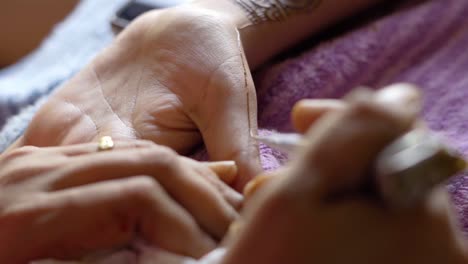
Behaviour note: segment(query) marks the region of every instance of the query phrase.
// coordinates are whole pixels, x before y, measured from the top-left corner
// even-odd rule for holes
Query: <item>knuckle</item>
[[[145,158],[148,158],[156,162],[152,163],[157,167],[169,170],[170,170],[175,168],[178,160],[178,154],[173,150],[167,147],[163,146],[155,146],[151,148],[144,150],[144,154]]]
[[[148,148],[139,148],[130,150],[131,155],[124,155],[125,162],[134,166],[141,168],[144,166],[145,170],[139,173],[146,174],[148,173],[153,176],[157,175],[163,177],[167,174],[174,174],[174,170],[175,172],[179,166],[179,161],[178,154],[173,150],[167,147],[157,146],[159,145],[155,145]]]
[[[124,192],[130,197],[139,201],[145,202],[152,199],[154,196],[154,194],[161,190],[160,185],[152,178],[148,176],[138,176],[133,178],[126,184],[124,188]]]
[[[177,155],[177,153],[172,149],[168,147],[162,146],[156,146],[158,147],[154,149],[157,151],[158,155],[160,155],[164,157],[166,157],[170,159],[175,158]]]
[[[25,154],[30,154],[35,152],[40,149],[38,148],[40,147],[32,146],[25,146],[23,147],[22,147],[18,149],[20,152],[21,154],[21,152]]]

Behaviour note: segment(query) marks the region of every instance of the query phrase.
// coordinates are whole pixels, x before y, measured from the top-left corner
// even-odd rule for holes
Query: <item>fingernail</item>
[[[238,168],[235,161],[219,161],[217,162],[207,162],[203,163],[206,164],[222,181],[229,185],[233,183],[235,180],[238,174]]]
[[[376,93],[374,98],[377,102],[396,109],[401,108],[407,111],[409,110],[415,113],[419,113],[421,108],[421,94],[419,91],[420,89],[416,86],[411,84],[401,83],[388,86],[380,90]]]
[[[257,191],[274,177],[274,176],[268,174],[264,174],[256,177],[248,183],[245,187],[243,191],[244,195],[244,200],[246,201],[250,199]]]
[[[345,105],[341,100],[325,99],[303,99],[296,103],[295,109],[297,107],[299,111],[301,108],[312,109],[341,109],[345,107]]]

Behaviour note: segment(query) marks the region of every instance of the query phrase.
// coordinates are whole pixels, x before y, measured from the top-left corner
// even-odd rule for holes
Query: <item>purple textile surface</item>
[[[396,82],[410,82],[421,86],[425,96],[424,117],[430,128],[446,137],[456,149],[468,157],[468,0],[433,0],[431,1],[407,1],[407,4],[367,22],[353,27],[337,37],[305,51],[301,54],[266,67],[255,75],[259,101],[259,124],[261,128],[287,131],[291,129],[289,113],[295,102],[303,98],[339,98],[358,85],[381,87]],[[453,197],[465,234],[468,234],[468,174],[464,174],[452,181],[448,188]],[[268,169],[277,167],[285,157],[275,156],[265,148],[261,150],[264,167]]]
[[[440,133],[450,140],[456,149],[468,156],[468,51],[468,0],[407,0],[404,5],[379,8],[357,17],[353,24],[337,30],[337,34],[327,35],[328,41],[323,41],[323,35],[309,40],[300,48],[273,63],[269,64],[255,74],[259,103],[259,125],[262,129],[261,133],[266,133],[270,130],[291,131],[289,113],[295,102],[303,98],[339,98],[357,86],[381,87],[396,82],[411,82],[421,86],[425,95],[424,118],[431,129]],[[95,17],[96,6],[102,3],[90,0],[81,0],[81,6],[52,36],[43,48],[49,50],[49,54],[60,54],[60,61],[55,70],[49,66],[38,72],[41,79],[32,78],[31,84],[23,84],[26,78],[13,77],[0,84],[0,126],[17,111],[9,108],[22,106],[31,101],[10,104],[8,98],[19,95],[9,91],[17,90],[34,98],[44,96],[85,64],[101,48],[111,41],[111,34],[105,13]],[[468,235],[468,173],[453,180],[448,186],[457,210],[464,232]],[[36,108],[23,112],[4,127],[0,134],[0,151],[21,134]],[[286,161],[286,157],[267,147],[261,146],[262,161],[265,169],[269,170],[277,168]],[[16,67],[0,73],[0,77],[11,77],[13,70],[36,69],[33,59],[50,64],[51,57],[42,51]],[[63,47],[63,54],[54,46],[70,36],[76,36],[87,40],[88,45],[73,47],[68,44]],[[76,35],[76,23],[82,26],[84,21],[89,25],[88,30],[82,30],[83,35]],[[132,261],[125,258],[133,256],[119,256],[124,264]],[[123,0],[113,1],[115,9]],[[4,83],[12,84],[8,90]],[[117,263],[112,257],[110,263]]]

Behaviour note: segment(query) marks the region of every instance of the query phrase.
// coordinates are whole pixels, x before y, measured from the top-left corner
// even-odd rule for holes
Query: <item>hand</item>
[[[386,145],[413,127],[416,114],[418,93],[406,85],[396,85],[385,89],[375,94],[354,95],[348,103],[328,101],[319,104],[315,101],[302,103],[296,107],[293,118],[300,129],[309,125],[325,112],[332,112],[320,117],[307,134],[308,143],[298,154],[297,160],[293,161],[289,167],[269,176],[262,188],[251,197],[238,236],[232,241],[233,245],[224,263],[423,263],[467,263],[468,257],[464,251],[460,231],[456,226],[447,194],[443,188],[437,189],[415,208],[399,209],[382,206],[381,202],[358,191],[365,180],[366,171],[372,166],[374,158]]]
[[[95,141],[100,137],[109,135],[119,140],[145,139],[170,147],[180,153],[187,154],[204,141],[212,160],[236,160],[241,177],[236,184],[241,186],[260,170],[257,145],[250,137],[250,130],[256,131],[256,99],[252,80],[237,33],[236,27],[215,13],[191,7],[181,7],[150,12],[137,20],[115,40],[113,44],[102,52],[85,68],[56,92],[37,114],[23,137],[17,145],[53,146],[74,144]]]
[[[229,167],[216,163],[208,166],[177,155],[170,149],[142,141],[116,142],[116,147],[113,151],[96,152],[97,144],[87,144],[48,148],[22,147],[0,156],[0,262],[15,264],[43,258],[75,258],[97,250],[126,246],[137,236],[141,236],[154,246],[185,256],[200,257],[216,246],[216,241],[223,237],[229,224],[238,216],[235,209],[240,205],[242,197],[219,180],[211,169],[218,171]]]

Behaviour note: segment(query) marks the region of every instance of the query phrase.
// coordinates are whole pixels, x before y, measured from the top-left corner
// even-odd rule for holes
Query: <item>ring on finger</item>
[[[100,138],[98,142],[98,151],[108,151],[113,149],[115,145],[113,140],[112,137],[108,136],[104,136]]]

